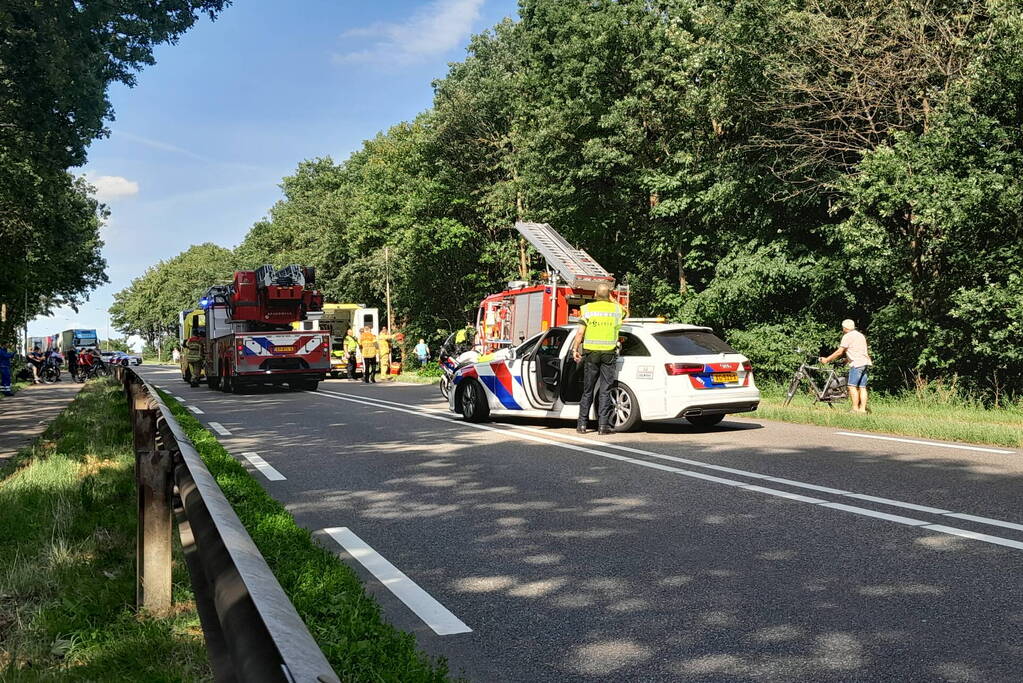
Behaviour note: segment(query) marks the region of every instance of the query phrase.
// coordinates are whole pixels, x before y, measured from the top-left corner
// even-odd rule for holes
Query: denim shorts
[[[853,387],[866,387],[868,382],[868,366],[850,368],[848,376],[848,386]]]

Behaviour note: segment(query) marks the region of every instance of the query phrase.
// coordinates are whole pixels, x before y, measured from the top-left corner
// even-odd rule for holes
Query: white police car
[[[726,414],[754,411],[761,400],[748,359],[712,333],[710,328],[679,324],[626,322],[621,329],[616,381],[611,390],[614,431],[627,431],[641,421],[684,418],[696,426],[711,426],[721,421]],[[463,365],[455,373],[448,408],[468,421],[479,422],[492,416],[511,415],[577,420],[582,389],[582,368],[573,360],[571,350],[579,327],[562,325],[526,340],[515,348],[501,351],[493,358]],[[595,426],[596,405],[589,421]]]

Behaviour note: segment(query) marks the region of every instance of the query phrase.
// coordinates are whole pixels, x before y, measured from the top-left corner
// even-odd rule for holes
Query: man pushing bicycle
[[[838,349],[829,356],[819,358],[820,363],[827,364],[844,355],[847,359],[850,365],[847,388],[849,397],[852,404],[852,412],[867,413],[867,394],[868,368],[873,365],[869,355],[868,345],[865,335],[858,331],[853,320],[847,319],[842,322],[843,334]]]

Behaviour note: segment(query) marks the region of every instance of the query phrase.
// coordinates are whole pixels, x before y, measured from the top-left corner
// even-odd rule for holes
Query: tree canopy
[[[0,8],[0,241],[7,255],[0,285],[0,338],[10,338],[18,325],[61,304],[79,305],[92,289],[107,281],[99,231],[108,211],[92,198],[92,188],[68,171],[85,163],[90,142],[109,133],[104,126],[114,115],[106,92],[113,81],[133,86],[139,69],[154,63],[153,48],[160,43],[173,43],[205,13],[213,19],[230,0],[123,0],[119,2],[82,2],[75,0],[6,0]]]
[[[434,106],[412,121],[390,127],[340,164],[328,158],[305,161],[282,184],[285,196],[250,232],[236,253],[244,266],[295,261],[318,266],[329,298],[380,304],[387,270],[397,319],[417,336],[460,325],[486,294],[542,265],[523,251],[511,224],[517,219],[548,222],[631,286],[634,314],[658,314],[715,327],[767,372],[792,371],[797,349],[835,346],[839,320],[854,317],[871,338],[880,378],[892,389],[913,376],[959,375],[978,391],[1023,392],[1023,353],[1018,343],[1023,260],[1021,124],[1023,120],[1023,14],[1017,2],[978,0],[520,0],[520,19],[504,21],[472,39],[466,58],[435,83]]]

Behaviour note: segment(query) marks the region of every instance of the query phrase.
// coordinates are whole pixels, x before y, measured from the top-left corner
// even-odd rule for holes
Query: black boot
[[[610,426],[604,425],[600,425],[598,431],[598,435],[608,435],[614,433]]]
[[[577,423],[577,427],[576,429],[577,433],[584,434],[588,432],[587,423],[585,420],[581,420]]]

